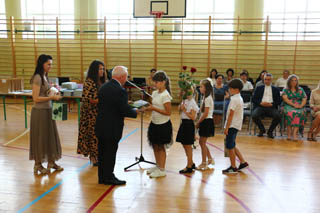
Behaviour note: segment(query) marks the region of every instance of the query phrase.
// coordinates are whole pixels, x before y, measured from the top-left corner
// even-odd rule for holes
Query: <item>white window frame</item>
[[[27,9],[27,4],[32,3],[32,0],[21,0],[21,4],[22,16],[26,21],[25,26],[30,25],[32,26],[28,28],[33,31],[33,18],[35,17],[36,20],[35,23],[37,34],[36,32],[37,39],[56,39],[56,17],[58,17],[59,23],[59,38],[66,39],[74,39],[75,33],[73,32],[65,34],[63,32],[64,30],[69,31],[74,31],[74,16],[75,18],[74,1],[76,0],[73,0],[73,6],[72,13],[61,13],[61,7],[63,7],[63,0],[52,0],[52,2],[56,2],[58,5],[58,9],[57,13],[46,13],[44,6],[44,0],[41,0],[42,4],[41,13],[29,13]],[[23,32],[23,39],[33,38],[32,33]],[[53,31],[51,32],[40,32],[42,31]],[[64,20],[64,16],[69,17]]]

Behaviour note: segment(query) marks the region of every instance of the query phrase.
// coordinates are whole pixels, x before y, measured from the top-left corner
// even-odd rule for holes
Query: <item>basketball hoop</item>
[[[164,12],[162,11],[152,11],[151,10],[150,15],[152,15],[156,18],[161,18],[163,16]]]

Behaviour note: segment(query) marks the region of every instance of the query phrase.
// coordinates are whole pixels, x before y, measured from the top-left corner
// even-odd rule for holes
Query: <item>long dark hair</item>
[[[42,82],[41,84],[44,85],[44,74],[48,80],[48,73],[45,73],[43,67],[43,66],[47,61],[52,60],[52,57],[50,55],[42,54],[38,57],[37,63],[34,74],[33,75],[31,79],[30,80],[30,84],[32,84],[34,76],[38,74],[40,75]]]
[[[205,98],[206,98],[211,95],[213,100],[213,88],[209,80],[205,79],[203,80],[201,80],[200,84],[202,84],[205,88],[205,93],[203,99],[201,110],[201,112],[204,112],[205,106],[205,100],[204,102]]]
[[[211,69],[209,77],[211,78],[215,78],[218,73],[217,69],[213,68],[214,69]],[[217,72],[216,73],[213,77],[213,72]]]
[[[260,81],[261,79],[262,81],[261,77],[262,73],[267,73],[267,70],[262,70],[259,75],[257,79],[256,78],[256,83]]]
[[[102,65],[104,70],[104,68],[105,66],[103,62],[99,60],[93,60],[90,65],[87,74],[87,78],[85,79],[89,79],[89,78],[94,81],[98,88],[99,86],[105,82],[105,70],[102,77],[99,77],[99,66]]]
[[[155,82],[160,82],[164,81],[166,82],[165,85],[166,89],[169,93],[170,95],[171,93],[170,84],[170,80],[166,73],[163,71],[157,71],[154,75],[152,79]]]

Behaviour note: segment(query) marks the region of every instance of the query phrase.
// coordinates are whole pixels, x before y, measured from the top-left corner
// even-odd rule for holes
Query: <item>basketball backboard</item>
[[[134,6],[133,17],[136,18],[152,18],[155,16],[150,13],[153,12],[158,11],[163,13],[162,17],[165,18],[185,18],[186,16],[186,0],[134,0]]]

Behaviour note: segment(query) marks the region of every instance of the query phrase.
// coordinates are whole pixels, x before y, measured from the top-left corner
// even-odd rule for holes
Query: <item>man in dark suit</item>
[[[114,169],[118,144],[122,136],[124,124],[124,117],[137,118],[137,110],[128,105],[128,98],[126,90],[122,87],[125,83],[128,75],[126,67],[120,66],[116,66],[112,72],[112,79],[101,87],[98,93],[98,97],[99,101],[98,106],[98,113],[96,121],[95,132],[98,138],[98,170],[99,184],[114,185],[121,185],[127,182],[116,178],[114,174]]]
[[[267,134],[269,138],[274,138],[273,131],[280,122],[281,120],[281,116],[278,107],[281,103],[280,93],[279,89],[271,85],[272,81],[272,74],[268,73],[264,75],[264,85],[259,86],[255,89],[252,101],[254,105],[254,109],[252,115],[253,120],[259,128],[260,132],[258,135],[261,138],[266,131],[263,124],[260,117],[265,116],[273,118],[272,122]]]

